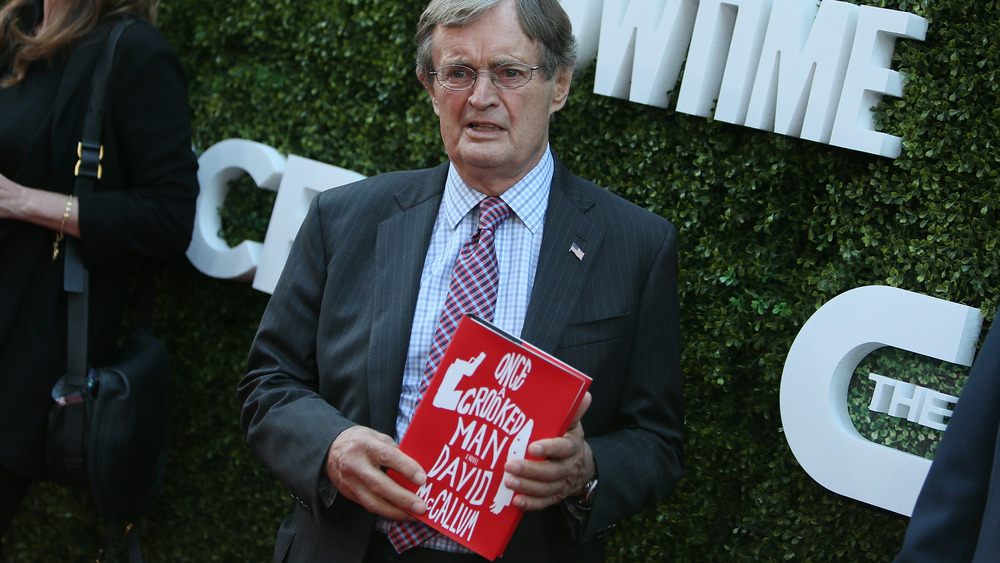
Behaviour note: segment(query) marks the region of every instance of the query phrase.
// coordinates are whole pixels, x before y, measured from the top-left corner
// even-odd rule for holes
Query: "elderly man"
[[[451,335],[456,317],[474,312],[592,376],[591,392],[566,435],[532,442],[527,452],[542,461],[510,460],[505,467],[514,505],[526,512],[501,559],[520,562],[603,561],[603,536],[617,521],[667,497],[681,477],[682,408],[677,288],[677,232],[669,222],[569,173],[549,150],[548,123],[568,98],[576,49],[570,22],[557,0],[432,0],[418,22],[417,75],[430,96],[449,161],[433,169],[387,173],[316,196],[262,320],[248,359],[248,371],[238,390],[247,442],[300,501],[295,513],[280,526],[275,561],[482,561],[463,547],[425,528],[410,515],[427,511],[421,498],[395,483],[384,471],[391,468],[419,486],[428,471],[397,449],[421,393]],[[457,282],[469,256],[482,251],[492,265],[471,288]]]

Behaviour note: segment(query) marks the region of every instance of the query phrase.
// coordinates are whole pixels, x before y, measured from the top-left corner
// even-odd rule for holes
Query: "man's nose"
[[[470,103],[477,107],[486,107],[492,104],[497,98],[497,92],[500,88],[493,83],[493,76],[491,72],[487,71],[477,71],[477,78],[472,87],[470,98]]]

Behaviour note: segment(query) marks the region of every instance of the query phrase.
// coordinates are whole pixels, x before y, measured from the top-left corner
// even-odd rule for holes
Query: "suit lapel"
[[[581,188],[581,180],[571,175],[557,160],[550,193],[543,238],[532,292],[521,337],[549,353],[554,351],[567,325],[595,260],[600,252],[604,236],[603,228],[587,217],[586,212],[596,204]],[[571,250],[575,244],[580,251],[576,253]]]
[[[420,176],[418,181],[397,190],[394,197],[399,209],[378,225],[375,249],[376,270],[374,283],[372,313],[373,317],[370,336],[368,381],[372,427],[391,436],[394,432],[405,360],[423,265],[441,198],[447,168],[446,164]]]

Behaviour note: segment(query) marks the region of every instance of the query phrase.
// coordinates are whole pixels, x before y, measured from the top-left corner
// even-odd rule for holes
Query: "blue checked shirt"
[[[404,434],[415,409],[419,383],[429,355],[434,331],[445,302],[455,264],[462,246],[474,234],[479,218],[478,203],[487,196],[469,187],[451,165],[422,271],[418,296],[404,370],[395,437],[397,443]],[[513,336],[520,336],[536,271],[553,171],[553,158],[548,148],[539,164],[520,181],[499,196],[513,211],[512,215],[497,228],[495,240],[499,271],[498,293],[493,323]],[[469,551],[443,535],[436,534],[421,546],[450,551]],[[380,518],[378,528],[384,532],[388,530],[388,522]]]

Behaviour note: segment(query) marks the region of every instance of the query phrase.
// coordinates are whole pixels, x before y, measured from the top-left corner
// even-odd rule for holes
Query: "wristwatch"
[[[582,495],[578,501],[578,504],[583,508],[588,508],[592,506],[598,482],[598,479],[595,477],[585,483]]]
[[[565,498],[563,504],[572,516],[581,521],[585,519],[591,511],[598,481],[596,477],[584,483],[583,492],[580,496]]]

